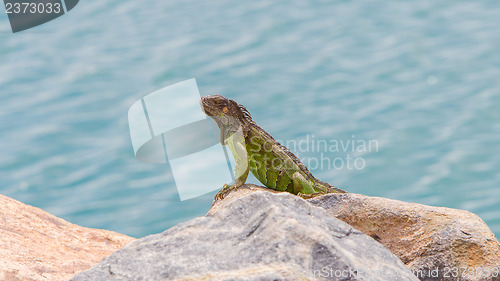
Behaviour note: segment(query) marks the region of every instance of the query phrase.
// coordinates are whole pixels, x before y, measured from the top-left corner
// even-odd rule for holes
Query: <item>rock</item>
[[[133,242],[104,259],[96,266],[75,276],[72,281],[91,280],[342,280],[418,280],[404,265],[400,260],[376,241],[337,219],[328,215],[326,211],[310,204],[298,197],[287,193],[274,194],[267,192],[255,192],[231,201],[207,215],[178,225],[160,234],[151,235]]]
[[[435,207],[382,198],[349,193],[347,194],[330,194],[312,199],[308,201],[327,210],[329,214],[347,223],[353,227],[374,238],[402,260],[421,280],[500,280],[499,272],[500,266],[500,244],[484,222],[476,215],[468,211],[439,207]]]
[[[347,223],[353,227],[374,238],[397,256],[422,280],[500,280],[500,247],[498,241],[485,223],[476,215],[468,211],[439,207],[435,207],[383,198],[349,193],[345,194],[330,194],[306,200],[314,205],[326,209],[329,214]],[[264,187],[253,185],[246,185],[228,194],[224,200],[215,201],[208,214],[224,208],[233,201],[250,193],[258,191],[275,191]]]
[[[72,224],[64,220],[54,216],[38,208],[27,205],[13,199],[0,195],[0,280],[8,281],[27,280],[67,280],[78,272],[89,269],[104,257],[135,239],[130,237],[110,231],[87,228]]]

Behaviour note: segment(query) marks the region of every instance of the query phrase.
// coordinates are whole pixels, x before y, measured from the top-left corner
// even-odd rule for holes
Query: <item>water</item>
[[[329,152],[324,149],[292,149],[308,161],[316,177],[352,192],[432,205],[470,210],[480,216],[500,237],[500,157],[498,151],[500,140],[500,32],[500,1],[450,1],[404,3],[397,1],[249,1],[236,4],[232,1],[157,1],[145,3],[141,1],[84,1],[65,16],[28,31],[12,34],[5,14],[0,14],[0,180],[0,193],[41,208],[74,223],[90,227],[109,229],[137,237],[160,232],[178,223],[206,213],[216,192],[182,203],[177,195],[172,175],[166,167],[141,163],[134,158],[127,123],[127,109],[137,100],[156,89],[196,76],[202,95],[221,93],[245,105],[259,124],[276,138],[285,141],[324,140],[342,142],[375,140],[378,146],[365,150]],[[331,159],[362,158],[364,165],[361,169],[345,166],[334,169],[314,164],[323,156]]]

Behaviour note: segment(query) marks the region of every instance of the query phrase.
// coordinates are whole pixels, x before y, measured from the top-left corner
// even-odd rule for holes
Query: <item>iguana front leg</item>
[[[237,133],[227,139],[227,143],[229,147],[232,152],[236,163],[235,168],[235,181],[232,185],[225,184],[221,190],[216,194],[215,199],[216,200],[222,199],[229,193],[233,190],[241,186],[245,183],[247,178],[249,174],[249,164],[248,155],[246,149],[244,145],[244,138],[242,138],[242,135],[236,137]]]

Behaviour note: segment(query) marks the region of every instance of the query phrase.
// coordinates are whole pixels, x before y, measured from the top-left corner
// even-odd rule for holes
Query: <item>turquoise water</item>
[[[255,121],[279,140],[307,144],[290,148],[308,162],[316,177],[352,192],[426,204],[469,210],[477,214],[500,236],[500,65],[500,1],[473,2],[451,1],[422,1],[406,4],[399,1],[251,1],[244,2],[224,1],[151,1],[146,4],[142,1],[83,1],[68,14],[44,25],[12,35],[3,9],[0,15],[0,193],[41,208],[74,223],[90,227],[109,229],[137,237],[160,232],[178,223],[206,213],[216,192],[181,203],[168,167],[141,163],[134,158],[127,121],[127,109],[141,97],[160,88],[195,76],[202,95],[217,93],[233,98],[247,107]],[[339,165],[349,157],[357,160],[358,167]],[[371,149],[362,149],[362,141],[374,141]],[[343,143],[347,149],[331,149],[334,143]],[[348,141],[355,141],[354,152]],[[316,166],[315,159],[324,163]]]

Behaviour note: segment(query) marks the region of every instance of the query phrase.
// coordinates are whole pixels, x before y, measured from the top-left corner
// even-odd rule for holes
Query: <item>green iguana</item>
[[[232,100],[219,95],[201,97],[201,104],[203,111],[216,122],[220,130],[221,145],[228,145],[235,159],[235,182],[231,185],[226,184],[216,195],[215,199],[221,199],[232,190],[244,184],[248,176],[249,170],[263,184],[267,187],[279,191],[285,191],[307,198],[328,193],[347,193],[344,190],[334,187],[327,183],[316,179],[306,167],[296,156],[253,121],[250,114],[245,107]]]

